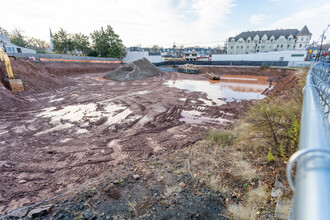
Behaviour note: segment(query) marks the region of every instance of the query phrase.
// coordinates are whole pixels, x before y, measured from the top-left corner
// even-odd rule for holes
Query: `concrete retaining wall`
[[[298,61],[303,62],[307,54],[307,51],[282,51],[280,52],[259,53],[247,54],[216,54],[212,55],[212,61]]]
[[[145,51],[128,51],[126,56],[123,60],[124,63],[129,63],[135,61],[139,59],[145,58],[149,60],[152,63],[158,63],[164,61],[164,58],[159,55],[151,56],[150,57],[149,52]]]
[[[165,62],[153,63],[157,66],[168,65],[181,65],[185,64],[204,65],[216,65],[243,66],[261,66],[265,65],[272,66],[288,66],[289,61],[163,61]]]
[[[39,60],[40,58],[51,59],[55,59],[72,60],[86,60],[105,61],[119,61],[119,59],[117,58],[103,58],[99,57],[81,56],[76,56],[60,54],[51,54],[33,53],[6,53],[10,56],[20,57],[24,57],[28,58],[31,57],[35,57],[36,60]]]

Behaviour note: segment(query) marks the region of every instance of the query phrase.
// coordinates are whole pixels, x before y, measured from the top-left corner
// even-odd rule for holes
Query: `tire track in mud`
[[[190,101],[199,99],[200,93],[187,93],[178,89],[170,89],[163,84],[168,80],[176,80],[180,77],[196,77],[191,75],[183,76],[177,73],[165,73],[161,77],[124,83],[109,81],[94,81],[90,83],[92,75],[79,76],[74,79],[80,83],[72,86],[58,89],[61,93],[52,91],[28,95],[32,98],[36,98],[36,107],[29,110],[15,113],[10,111],[0,116],[0,133],[8,128],[9,133],[5,134],[7,147],[5,151],[0,148],[0,166],[4,163],[14,164],[13,168],[9,169],[1,167],[0,171],[3,175],[0,181],[0,191],[4,198],[0,198],[0,210],[7,211],[22,201],[29,203],[44,199],[60,190],[66,190],[75,185],[91,180],[96,177],[111,173],[115,170],[142,159],[146,159],[152,154],[156,154],[159,149],[169,151],[201,138],[208,130],[202,126],[190,125],[180,121],[182,110],[193,109],[192,105],[199,105]],[[73,123],[73,127],[49,132],[38,136],[33,135],[52,127],[49,118],[36,117],[44,108],[55,107],[59,109],[70,105],[96,103],[96,111],[103,111],[108,104],[120,105],[132,111],[123,122],[113,124],[98,120],[86,120]],[[28,184],[17,184],[20,179],[26,179]],[[121,161],[115,161],[117,155],[125,155]],[[86,128],[87,133],[77,133],[80,128]],[[110,144],[117,140],[117,149]],[[184,102],[178,98],[187,98]],[[48,102],[58,99],[62,100],[54,102]],[[211,111],[208,107],[205,112]],[[40,109],[40,103],[44,104]],[[23,126],[21,130],[16,128]]]

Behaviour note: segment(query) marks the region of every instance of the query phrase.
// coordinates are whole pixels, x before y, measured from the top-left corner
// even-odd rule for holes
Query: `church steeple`
[[[54,48],[53,43],[53,35],[51,30],[49,27],[50,35],[50,48],[49,48],[52,52]]]

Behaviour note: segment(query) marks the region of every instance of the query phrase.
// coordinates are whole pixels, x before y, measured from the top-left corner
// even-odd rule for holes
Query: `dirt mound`
[[[8,111],[15,108],[17,106],[25,105],[26,103],[18,97],[16,96],[11,92],[6,89],[0,82],[0,111]]]
[[[23,97],[29,94],[47,90],[55,89],[59,87],[64,87],[74,85],[76,82],[65,76],[86,73],[102,73],[111,71],[118,67],[121,64],[101,64],[79,63],[69,63],[51,62],[47,63],[41,62],[34,62],[26,60],[15,60],[11,59],[11,63],[14,75],[14,77],[22,80],[25,91],[21,93],[12,93],[9,89],[8,81],[6,77],[6,70],[2,61],[0,64],[0,111],[13,111],[16,109],[23,109],[28,106],[28,102]]]
[[[151,77],[157,76],[161,73],[159,69],[155,66],[148,60],[145,58],[143,58],[127,64],[123,66],[118,67],[117,69],[112,72],[108,73],[103,77],[106,79],[110,79],[120,81],[129,81],[148,78]]]

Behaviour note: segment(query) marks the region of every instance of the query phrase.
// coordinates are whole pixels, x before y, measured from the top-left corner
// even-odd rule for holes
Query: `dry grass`
[[[252,205],[256,207],[259,207],[266,204],[268,195],[267,194],[266,187],[264,186],[259,186],[259,187],[248,192],[247,195],[246,202],[248,205]]]
[[[247,219],[252,220],[257,219],[257,216],[258,210],[261,206],[266,204],[267,200],[267,194],[265,186],[261,186],[248,192],[244,200],[244,205],[242,204],[236,205],[230,205],[228,206],[228,210],[231,214],[231,216],[235,219]]]
[[[256,212],[257,212],[253,207],[249,206],[250,207],[245,207],[241,205],[235,205],[233,204],[228,206],[228,210],[231,214],[232,212],[232,218],[236,220],[253,220],[257,219],[257,215]]]
[[[250,181],[254,178],[256,177],[256,173],[254,169],[252,167],[250,163],[246,161],[241,159],[242,160],[235,160],[234,162],[234,166],[231,173],[234,177],[235,176],[242,178],[243,180]]]
[[[164,193],[164,198],[168,200],[172,199],[174,197],[178,196],[178,195],[182,190],[182,188],[178,186],[168,187],[167,185]]]

